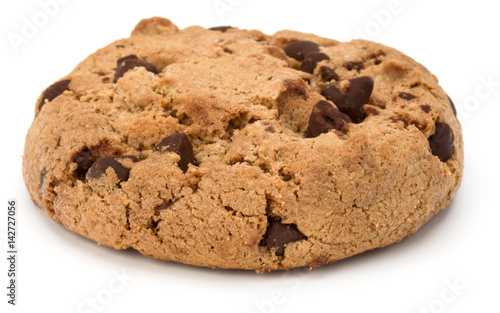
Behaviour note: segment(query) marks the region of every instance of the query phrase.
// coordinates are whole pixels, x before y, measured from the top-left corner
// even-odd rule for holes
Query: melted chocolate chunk
[[[129,55],[122,57],[117,60],[117,69],[118,69],[122,66],[125,61],[132,60],[138,60],[137,56],[133,54]]]
[[[45,176],[47,173],[47,172],[45,168],[40,172],[39,177],[39,182],[38,186],[39,190],[43,187],[43,183],[44,183]]]
[[[212,27],[208,29],[214,31],[219,31],[224,33],[225,32],[230,29],[231,29],[235,28],[231,26],[219,26],[215,27]]]
[[[321,66],[320,69],[321,76],[324,81],[328,82],[332,80],[339,80],[339,77],[335,70],[327,66]]]
[[[139,60],[135,55],[128,55],[117,60],[117,68],[113,82],[116,83],[118,79],[122,77],[126,72],[136,67],[144,67],[148,71],[158,75],[159,70],[152,64],[143,60]]]
[[[298,85],[292,82],[286,81],[285,80],[285,85],[287,85],[287,91],[290,90],[294,92],[298,95],[301,96],[305,96],[306,94],[305,90]]]
[[[308,238],[300,232],[295,224],[283,224],[279,218],[274,218],[268,217],[268,226],[260,245],[266,247],[270,250],[274,248],[276,256],[283,256],[285,247],[287,243],[302,240]]]
[[[41,110],[45,103],[53,100],[57,97],[61,95],[64,91],[69,90],[69,86],[70,80],[61,80],[49,86],[43,93],[41,102],[39,106],[39,110]]]
[[[111,167],[115,172],[120,182],[128,181],[130,170],[121,164],[118,160],[128,158],[135,162],[139,161],[136,156],[130,155],[126,155],[124,156],[103,156],[98,158],[88,170],[86,175],[87,181],[91,179],[96,179],[102,176],[106,172],[107,168]]]
[[[156,216],[160,216],[160,212],[167,209],[177,201],[168,200],[170,201],[164,203],[160,205],[155,207],[154,210],[154,215]]]
[[[324,60],[330,60],[330,58],[325,54],[321,52],[312,52],[307,54],[304,60],[301,65],[299,70],[305,72],[312,74],[313,74],[314,70],[316,67],[317,63]]]
[[[290,57],[295,59],[298,61],[302,62],[307,54],[311,52],[319,51],[319,45],[313,42],[309,41],[296,41],[289,44],[284,48],[284,52]]]
[[[84,178],[86,176],[87,172],[92,165],[93,163],[91,150],[87,148],[84,149],[74,156],[73,160],[77,165],[78,166],[74,173],[76,177],[80,178]]]
[[[365,113],[363,109],[363,105],[368,103],[374,86],[374,82],[372,78],[367,76],[361,76],[363,77],[354,78],[349,80],[351,86],[345,91],[343,91],[338,88],[340,81],[326,85],[321,90],[321,94],[327,99],[332,101],[340,111],[348,115],[354,124],[362,122],[365,116]]]
[[[367,114],[370,114],[376,116],[380,114],[380,112],[376,108],[369,106],[365,106],[364,109]]]
[[[422,105],[420,106],[422,110],[426,113],[429,113],[431,111],[431,107],[428,105]]]
[[[188,164],[195,164],[194,161],[193,148],[191,144],[187,135],[183,133],[175,133],[164,138],[154,147],[153,151],[161,151],[163,150],[176,153],[181,157],[178,163],[179,168],[185,173],[188,169]]]
[[[350,61],[348,62],[347,62],[345,66],[346,66],[347,70],[351,71],[352,70],[354,69],[359,71],[360,70],[364,68],[364,63],[361,61]]]
[[[276,131],[273,125],[267,122],[267,124],[263,123],[265,125],[267,125],[264,130],[271,133],[275,133]]]
[[[454,153],[453,140],[453,133],[451,128],[448,124],[444,123],[436,123],[435,127],[435,131],[433,135],[429,137],[428,141],[433,155],[437,156],[442,162],[446,162]]]
[[[316,137],[323,133],[326,133],[332,129],[339,130],[346,133],[348,129],[348,123],[352,122],[348,115],[341,112],[327,101],[320,100],[313,108],[309,121],[305,136],[307,138],[311,138]]]
[[[398,94],[398,97],[402,98],[402,99],[410,101],[411,100],[415,99],[416,97],[413,95],[409,93],[403,92],[402,92]]]

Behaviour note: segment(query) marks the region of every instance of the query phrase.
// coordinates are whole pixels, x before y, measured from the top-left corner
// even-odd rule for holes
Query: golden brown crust
[[[23,173],[27,188],[35,203],[44,209],[50,217],[72,231],[104,245],[119,249],[131,247],[150,257],[207,267],[252,269],[260,271],[305,266],[315,268],[365,251],[397,242],[412,234],[450,202],[459,187],[463,170],[463,148],[461,128],[437,79],[424,67],[396,50],[376,43],[360,40],[345,43],[291,31],[282,31],[270,37],[259,32],[234,29],[223,32],[194,27],[179,30],[167,19],[153,18],[140,21],[128,39],[119,40],[89,56],[63,79],[70,79],[69,89],[39,109],[42,97],[37,101],[35,118],[27,135],[23,161]],[[368,75],[375,81],[369,104],[365,105],[366,118],[360,124],[350,124],[347,132],[331,131],[312,138],[304,138],[312,108],[322,97],[321,88],[329,83],[321,80],[320,65],[334,69],[342,80]],[[131,173],[126,181],[120,181],[110,167],[100,179],[88,180],[78,174],[85,166],[74,161],[85,157],[86,148],[91,153],[90,163],[104,155],[134,155],[139,161],[124,160],[119,162]],[[314,40],[330,59],[319,62],[313,74],[299,71],[300,62],[288,57],[281,48],[295,40]],[[195,161],[185,173],[178,167],[179,155],[152,151],[163,137],[180,132],[187,134],[193,146]],[[263,245],[262,239],[273,217],[285,224],[294,224],[305,239],[287,242],[282,256],[274,248]],[[435,123],[447,123],[453,131],[453,156],[444,163],[432,153],[427,139],[435,132]],[[159,75],[137,66],[113,83],[118,59],[131,54],[157,67]],[[400,92],[416,96],[412,101],[399,97]]]

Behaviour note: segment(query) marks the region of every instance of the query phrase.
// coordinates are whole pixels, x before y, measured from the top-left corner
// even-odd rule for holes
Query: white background
[[[88,1],[66,0],[45,21],[41,1],[26,0],[22,1],[2,1],[0,5],[1,89],[1,194],[2,208],[0,222],[0,312],[267,312],[500,312],[499,203],[498,129],[500,89],[499,7],[492,1],[379,0],[353,1],[274,1],[236,0],[177,1]],[[259,275],[253,272],[213,270],[148,259],[133,251],[115,251],[73,234],[50,220],[43,211],[33,205],[22,181],[21,162],[25,134],[33,118],[34,104],[41,91],[67,73],[89,54],[119,38],[126,37],[140,19],[157,15],[169,18],[181,28],[196,24],[206,27],[225,25],[259,29],[269,34],[282,29],[295,29],[345,41],[360,36],[397,48],[423,64],[435,74],[456,105],[463,128],[465,144],[465,172],[461,188],[452,204],[413,236],[387,248],[375,250],[310,272],[303,269]],[[7,305],[6,210],[8,198],[18,198],[18,297],[16,306]],[[39,17],[37,31],[24,36],[21,30],[35,17]],[[25,42],[16,46],[8,39],[14,34],[25,37]]]

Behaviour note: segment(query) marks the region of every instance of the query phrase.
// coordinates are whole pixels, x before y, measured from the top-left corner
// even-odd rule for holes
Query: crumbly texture
[[[346,43],[293,31],[281,31],[271,36],[255,30],[227,29],[211,30],[196,26],[180,30],[168,20],[157,17],[140,21],[129,38],[119,40],[89,56],[49,92],[41,95],[35,107],[35,118],[27,134],[23,162],[24,179],[32,199],[57,223],[100,244],[119,249],[134,248],[146,256],[200,266],[263,271],[308,266],[312,269],[372,249],[395,243],[414,233],[452,200],[459,186],[463,170],[463,149],[461,129],[448,97],[428,70],[397,50],[370,41],[356,40]],[[314,105],[325,99],[322,88],[335,82],[341,96],[346,94],[354,78],[369,76],[373,81],[373,90],[361,108],[365,111],[362,122],[352,123],[337,111],[335,101],[328,102],[339,127],[306,137]],[[296,41],[310,41],[319,45],[320,56],[302,62],[287,55],[283,48]],[[192,145],[194,160],[181,162],[184,154],[167,145],[166,149],[154,148],[164,137],[180,133],[186,134],[190,143],[180,142],[186,150]],[[133,66],[114,82],[118,59],[131,55],[153,66]],[[435,152],[446,139],[430,137],[447,124],[450,157]],[[95,161],[102,156],[127,156],[108,161],[97,166]],[[323,110],[313,115],[321,119]]]

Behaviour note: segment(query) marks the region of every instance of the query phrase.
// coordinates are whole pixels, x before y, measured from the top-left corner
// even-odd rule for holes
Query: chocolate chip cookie
[[[44,90],[36,103],[34,120],[27,134],[23,162],[24,179],[32,199],[57,223],[100,244],[119,249],[134,248],[146,256],[200,266],[263,271],[308,266],[312,269],[372,249],[395,243],[414,233],[452,200],[459,186],[463,170],[463,149],[461,129],[452,102],[433,75],[423,66],[396,50],[370,41],[356,40],[346,43],[294,31],[280,31],[272,35],[225,26],[207,29],[195,26],[180,30],[169,20],[157,17],[140,21],[129,38],[119,40],[89,56],[67,75]]]

